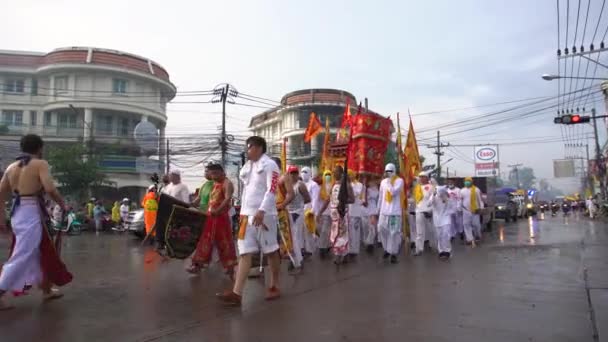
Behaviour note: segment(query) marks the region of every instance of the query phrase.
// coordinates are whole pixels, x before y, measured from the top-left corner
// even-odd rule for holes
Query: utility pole
[[[589,152],[589,144],[585,144],[586,148],[586,184],[588,184],[590,190],[593,195],[595,191],[594,187],[594,183],[591,176],[591,171],[589,168],[590,155]]]
[[[226,165],[227,142],[226,140],[226,102],[228,98],[228,93],[230,85],[226,84],[222,91],[221,97],[222,107],[222,126],[220,146],[221,146],[221,155],[222,165],[225,169]]]
[[[169,139],[166,139],[165,159],[165,168],[166,174],[169,174],[170,170],[170,161],[169,146],[170,144]]]
[[[518,167],[520,167],[524,165],[520,163],[517,164],[512,165],[508,165],[509,168],[513,168],[516,176],[516,182],[517,182],[516,186],[518,189],[521,185],[520,184],[519,175],[519,171]]]
[[[441,156],[445,154],[440,150],[451,145],[448,143],[441,143],[440,138],[440,131],[437,131],[437,145],[432,146],[430,145],[426,146],[429,148],[434,148],[436,149],[434,153],[433,154],[437,155],[437,163],[436,168],[438,177],[437,181],[441,183]]]
[[[601,195],[604,200],[606,199],[606,191],[604,181],[604,177],[605,173],[604,171],[605,167],[602,164],[602,158],[600,146],[599,141],[596,118],[596,112],[595,107],[591,109],[594,134],[595,141],[596,157],[596,164],[598,169],[598,173],[600,190]]]

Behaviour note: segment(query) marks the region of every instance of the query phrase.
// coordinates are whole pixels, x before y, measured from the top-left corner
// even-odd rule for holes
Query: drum
[[[191,205],[187,204],[173,197],[163,193],[160,193],[157,215],[155,226],[156,238],[159,243],[164,244],[165,240],[165,232],[171,215],[173,210],[173,206],[175,205],[187,208]]]
[[[191,256],[195,250],[204,228],[205,217],[201,211],[193,208],[187,208],[177,205],[173,205],[171,214],[168,221],[165,232],[165,240],[168,256],[172,258],[185,259]]]

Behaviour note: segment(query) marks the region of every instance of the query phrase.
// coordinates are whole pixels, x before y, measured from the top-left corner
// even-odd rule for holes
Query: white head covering
[[[176,176],[181,176],[181,171],[178,169],[173,169],[169,172],[169,174],[178,175]]]
[[[301,170],[300,174],[304,182],[308,182],[311,179],[312,175],[311,169],[308,167],[303,167]]]
[[[392,171],[394,173],[396,172],[396,168],[394,164],[392,163],[388,163],[385,167],[385,172],[388,171]]]
[[[429,176],[428,172],[424,171],[421,171],[418,175],[418,177],[429,177]]]

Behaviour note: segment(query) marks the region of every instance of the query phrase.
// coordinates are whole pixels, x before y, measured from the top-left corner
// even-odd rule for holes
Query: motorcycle
[[[552,205],[551,203],[551,213],[552,217],[554,217],[556,216],[558,212],[560,207],[557,203],[553,203]]]
[[[564,216],[568,216],[571,209],[572,208],[570,204],[568,203],[563,203],[562,205],[562,209]]]

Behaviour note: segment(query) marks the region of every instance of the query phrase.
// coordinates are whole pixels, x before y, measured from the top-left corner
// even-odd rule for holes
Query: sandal
[[[51,289],[49,293],[44,294],[43,299],[45,302],[54,300],[62,298],[65,295],[56,289]]]

